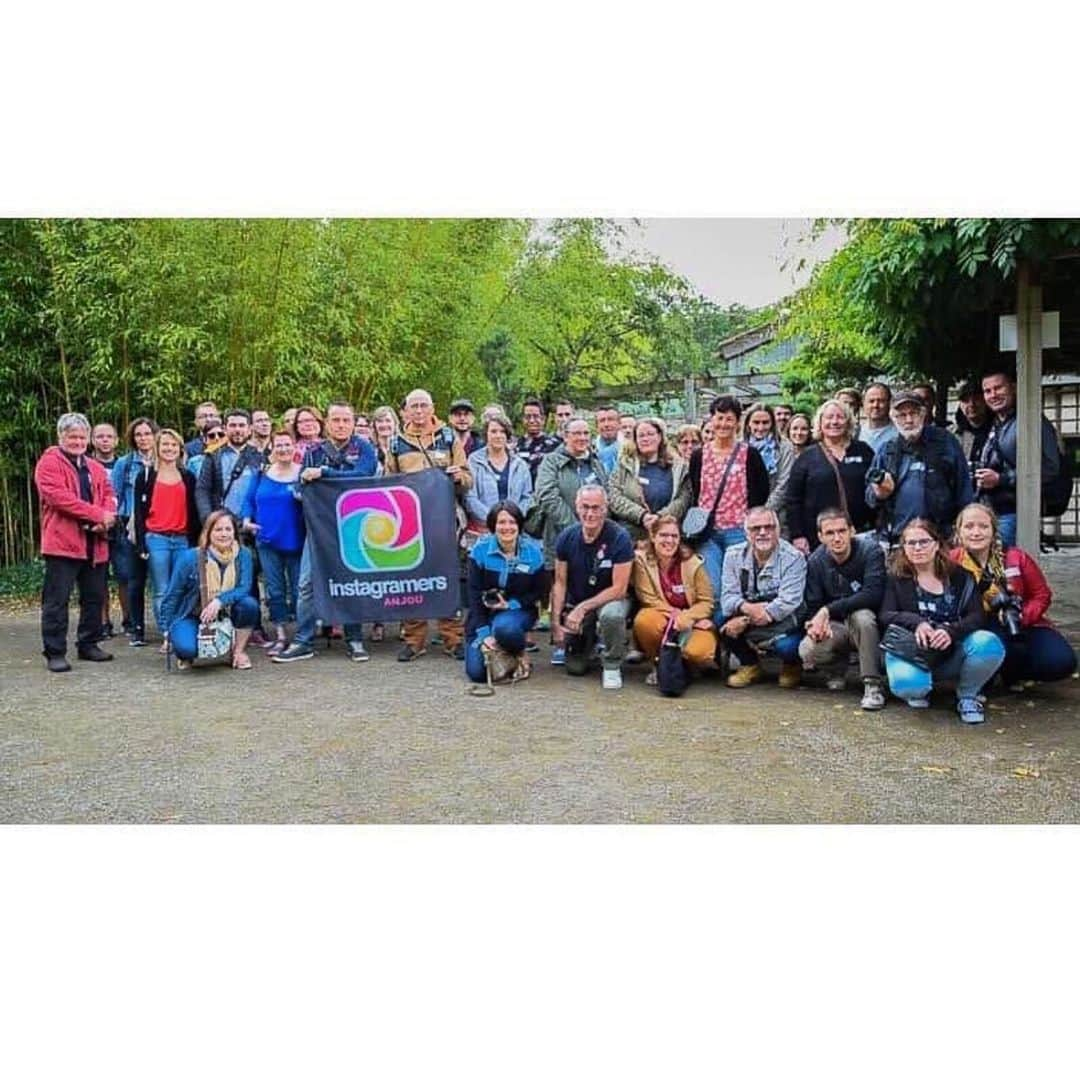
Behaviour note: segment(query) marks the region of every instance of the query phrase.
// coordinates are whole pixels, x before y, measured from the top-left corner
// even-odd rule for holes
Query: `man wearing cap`
[[[983,447],[992,427],[992,416],[985,402],[981,387],[975,380],[968,380],[961,385],[958,392],[958,405],[955,415],[955,432],[969,465],[973,469],[978,465]]]
[[[878,447],[867,475],[867,505],[880,508],[878,531],[883,540],[896,544],[903,529],[910,520],[917,517],[928,519],[947,534],[959,510],[973,500],[974,493],[969,468],[958,440],[949,432],[928,422],[926,405],[919,395],[909,390],[901,390],[893,396],[892,417],[899,434]]]
[[[461,447],[466,458],[474,451],[480,448],[484,443],[482,437],[473,430],[475,411],[473,404],[469,399],[459,398],[451,403],[449,411],[449,421],[454,433],[455,440]]]

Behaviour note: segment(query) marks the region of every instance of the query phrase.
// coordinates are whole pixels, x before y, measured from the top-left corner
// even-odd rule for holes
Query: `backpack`
[[[1060,517],[1065,513],[1072,498],[1075,473],[1075,455],[1058,437],[1060,469],[1057,477],[1042,484],[1041,490],[1042,516],[1056,518]]]

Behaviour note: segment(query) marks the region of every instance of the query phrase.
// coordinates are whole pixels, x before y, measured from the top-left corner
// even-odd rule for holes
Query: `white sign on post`
[[[1056,311],[1043,311],[1042,316],[1042,348],[1060,348],[1060,313]],[[1017,339],[1017,319],[1015,315],[1006,315],[999,318],[999,351],[1016,351],[1018,346]]]

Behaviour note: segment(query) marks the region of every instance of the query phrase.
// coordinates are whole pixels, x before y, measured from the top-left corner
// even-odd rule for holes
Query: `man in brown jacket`
[[[429,468],[441,469],[452,479],[459,496],[471,487],[472,481],[463,447],[455,437],[453,429],[443,424],[435,417],[432,397],[425,389],[415,389],[405,398],[403,430],[391,439],[385,462],[385,472],[389,474],[417,472]],[[403,620],[402,626],[405,643],[397,655],[400,662],[412,661],[426,652],[428,625],[427,620]],[[464,660],[464,621],[459,617],[437,620],[445,654],[455,659]]]

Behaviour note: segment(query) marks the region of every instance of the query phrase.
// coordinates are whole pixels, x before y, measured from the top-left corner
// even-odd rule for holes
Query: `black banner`
[[[322,479],[303,487],[303,505],[310,549],[315,612],[324,622],[336,624],[452,617],[460,605],[458,546],[456,540],[454,483],[441,470],[429,469],[420,472],[367,479]]]

